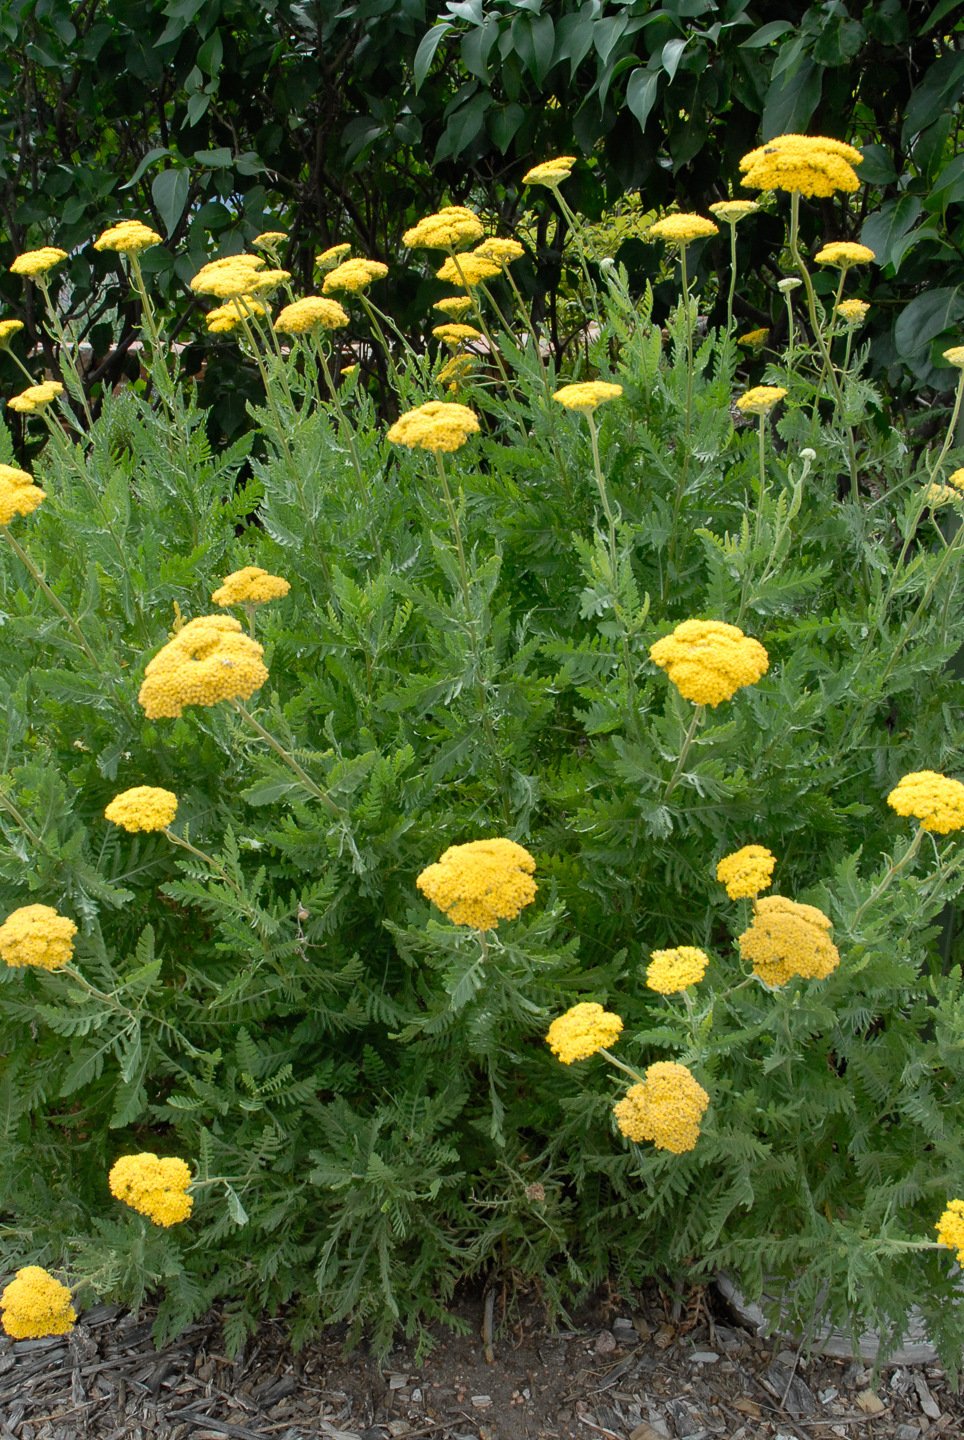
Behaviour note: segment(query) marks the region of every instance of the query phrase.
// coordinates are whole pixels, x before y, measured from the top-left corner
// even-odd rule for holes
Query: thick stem
[[[866,911],[877,902],[890,887],[893,881],[917,854],[925,833],[924,827],[920,825],[900,859],[892,863],[884,877],[868,898],[860,906],[854,916],[851,927],[851,933],[855,932],[860,921]]]
[[[734,303],[737,267],[736,222],[730,221],[730,249],[731,271],[727,305],[727,334],[731,334],[733,327],[733,307]]]
[[[674,770],[666,786],[660,803],[665,806],[672,794],[683,772],[683,768],[697,731],[702,721],[705,709],[704,705],[695,705],[693,715],[685,736]]]

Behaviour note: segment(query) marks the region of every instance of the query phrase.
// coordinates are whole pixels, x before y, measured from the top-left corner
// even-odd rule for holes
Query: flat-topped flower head
[[[770,850],[761,845],[750,844],[721,858],[716,869],[716,878],[726,889],[728,895],[731,899],[754,898],[770,887],[777,859]]]
[[[964,783],[930,770],[907,773],[887,796],[887,804],[901,816],[919,819],[923,829],[937,834],[947,834],[964,828]]]
[[[0,349],[6,348],[12,338],[17,334],[24,329],[24,322],[13,319],[0,321]]]
[[[849,327],[856,328],[863,323],[870,309],[869,303],[856,299],[849,299],[841,302],[835,307],[835,311]]]
[[[324,272],[332,269],[349,255],[352,247],[350,243],[343,242],[330,247],[315,256],[315,265]]]
[[[322,287],[324,295],[341,292],[352,293],[363,293],[374,282],[385,278],[388,273],[388,266],[383,263],[366,259],[357,258],[344,261],[326,274]]]
[[[656,1062],[645,1070],[644,1083],[631,1086],[623,1099],[612,1108],[620,1133],[634,1142],[650,1141],[658,1148],[676,1154],[685,1153],[695,1148],[699,1138],[701,1123],[711,1098],[685,1065],[674,1062]]]
[[[815,906],[798,903],[781,896],[769,896],[757,901],[751,926],[737,938],[741,955],[752,964],[754,974],[770,987],[782,986],[795,977],[806,979],[825,979],[839,966],[840,955],[831,938],[832,921]]]
[[[527,185],[542,185],[554,189],[569,177],[577,160],[575,156],[560,156],[540,163],[530,169],[523,177],[522,184]]]
[[[163,831],[174,822],[179,800],[175,793],[160,787],[137,786],[120,793],[105,808],[104,815],[107,820],[130,833]]]
[[[278,268],[272,268],[256,271],[249,280],[248,289],[251,293],[264,294],[291,279],[291,272]]]
[[[69,1288],[39,1266],[31,1265],[19,1269],[0,1295],[0,1322],[5,1333],[13,1340],[33,1340],[69,1334],[72,1330],[77,1319]]]
[[[254,275],[263,268],[265,263],[262,257],[242,254],[219,258],[204,265],[188,283],[195,294],[209,295],[221,299],[229,299],[250,293],[253,288]]]
[[[410,248],[421,248],[455,250],[474,243],[483,237],[484,227],[476,214],[465,206],[446,206],[436,213],[425,217],[403,234],[403,243]]]
[[[327,298],[311,296],[300,299],[284,307],[279,313],[274,323],[277,332],[292,334],[305,334],[317,329],[332,330],[346,326],[349,322],[348,314],[338,302]]]
[[[735,400],[736,408],[745,414],[764,415],[768,414],[788,393],[786,389],[778,386],[760,385],[750,389]]]
[[[21,413],[31,414],[41,410],[62,394],[64,390],[63,383],[56,381],[45,381],[29,387],[19,394],[10,398],[7,402],[8,408]]]
[[[162,237],[154,230],[136,219],[119,222],[105,230],[93,243],[94,249],[101,252],[108,251],[124,254],[136,254],[147,248],[162,243]]]
[[[964,345],[960,345],[948,349],[943,352],[943,358],[947,361],[948,365],[958,368],[964,369]]]
[[[684,698],[694,703],[713,707],[731,698],[739,688],[755,684],[769,669],[769,657],[764,647],[735,626],[717,621],[694,620],[683,621],[675,630],[652,646],[649,653],[654,663],[664,670]]]
[[[406,413],[389,429],[387,438],[394,444],[437,452],[452,452],[461,448],[471,434],[478,433],[480,429],[478,419],[472,410],[459,404],[439,401],[430,401]]]
[[[210,615],[191,620],[168,641],[147,665],[138,698],[148,718],[178,718],[189,705],[211,706],[223,700],[246,700],[267,681],[269,673],[263,663],[263,646],[242,632],[241,623],[232,616]]]
[[[67,252],[55,247],[42,247],[35,250],[24,252],[17,256],[9,268],[11,273],[32,278],[45,274],[68,258]]]
[[[739,163],[743,173],[742,184],[749,188],[795,192],[808,196],[828,197],[838,191],[851,194],[860,185],[855,169],[864,159],[860,151],[844,142],[825,137],[790,134],[776,137],[744,156]]]
[[[823,246],[814,256],[814,262],[845,270],[855,265],[868,263],[876,259],[876,253],[870,248],[857,242],[832,242]]]
[[[32,904],[13,911],[0,926],[0,958],[10,967],[17,968],[29,966],[54,971],[69,963],[73,954],[73,939],[77,932],[77,925],[71,920],[62,916],[52,907],[41,904]]]
[[[45,491],[35,484],[30,474],[18,468],[5,464],[0,464],[0,526],[8,526],[15,516],[26,516],[33,512],[43,501],[46,497]]]
[[[209,333],[216,334],[230,333],[241,326],[245,317],[263,318],[270,314],[266,306],[249,293],[242,293],[223,305],[211,310],[205,317],[206,326]]]
[[[625,1026],[619,1014],[607,1011],[597,1002],[580,1002],[552,1022],[545,1039],[556,1058],[566,1065],[588,1058],[602,1049],[608,1049],[618,1038]]]
[[[275,249],[288,238],[287,232],[274,230],[263,232],[256,236],[251,243],[256,247],[268,249]]]
[[[461,296],[447,297],[435,302],[432,308],[454,319],[460,318],[474,308],[472,299],[468,296]]]
[[[489,237],[476,246],[472,253],[476,257],[494,262],[504,269],[514,261],[524,256],[525,252],[524,247],[516,240],[507,238]]]
[[[473,326],[462,323],[446,323],[433,327],[432,332],[433,336],[454,348],[465,342],[478,340],[482,338],[481,332]]]
[[[436,862],[421,872],[416,881],[417,888],[454,923],[484,931],[497,928],[500,920],[513,919],[534,900],[538,887],[532,878],[536,861],[525,848],[506,838],[492,838],[449,847]]]
[[[939,1244],[957,1251],[957,1263],[964,1266],[964,1199],[951,1199],[942,1213],[935,1227]]]
[[[456,256],[449,256],[436,272],[436,278],[445,282],[471,288],[497,276],[501,273],[502,265],[494,261],[471,252]]]
[[[712,221],[697,214],[689,213],[678,213],[667,216],[650,226],[646,235],[646,239],[661,239],[669,244],[684,245],[719,233],[718,226]]]
[[[964,501],[964,494],[953,486],[937,483],[931,483],[926,487],[925,502],[928,507],[932,509],[951,503],[959,503]]]
[[[678,994],[702,980],[709,963],[709,957],[702,949],[690,946],[682,946],[674,948],[652,951],[646,974],[646,986],[659,994]]]
[[[964,468],[959,468],[948,475],[947,480],[948,485],[953,487],[962,494],[964,494]]]
[[[164,1228],[186,1221],[193,1209],[193,1196],[187,1193],[191,1180],[190,1169],[184,1160],[176,1157],[160,1158],[151,1151],[122,1157],[112,1166],[109,1176],[109,1187],[112,1195]]]
[[[733,199],[714,203],[708,207],[710,211],[718,220],[735,225],[742,219],[760,210],[761,206],[756,202],[748,200]]]
[[[551,398],[566,409],[581,412],[592,412],[601,404],[620,398],[623,393],[623,387],[613,383],[597,381],[567,384],[554,392]]]
[[[737,343],[751,349],[758,350],[764,345],[769,335],[769,328],[761,327],[746,333],[738,337]]]
[[[212,595],[212,601],[222,607],[238,604],[249,605],[263,603],[286,596],[290,590],[290,582],[257,566],[247,566],[229,574]]]
[[[436,378],[439,384],[446,385],[449,394],[456,394],[461,385],[473,371],[478,362],[478,357],[470,353],[453,354],[440,369]]]
[[[787,295],[791,293],[802,285],[803,281],[797,277],[790,276],[782,278],[777,284],[777,288],[782,294]]]

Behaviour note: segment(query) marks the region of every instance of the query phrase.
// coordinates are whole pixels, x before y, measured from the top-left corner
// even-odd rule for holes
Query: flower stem
[[[688,728],[673,772],[667,784],[660,802],[663,806],[667,803],[681,777],[686,759],[704,715],[705,707],[700,704],[694,706],[694,712]]]
[[[230,703],[242,718],[265,742],[294,773],[308,791],[326,807],[330,813],[340,817],[344,812],[335,803],[327,792],[323,789],[309,776],[291,753],[273,736],[260,723],[239,700],[233,699]]]

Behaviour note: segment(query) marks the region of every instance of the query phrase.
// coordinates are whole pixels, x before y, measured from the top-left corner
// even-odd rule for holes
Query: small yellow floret
[[[494,261],[471,253],[454,256],[449,256],[436,273],[436,278],[445,282],[471,288],[497,276],[501,273],[502,266]]]
[[[887,804],[901,816],[918,818],[924,830],[941,834],[947,834],[964,828],[964,784],[940,773],[927,770],[906,774],[887,797]]]
[[[836,306],[836,312],[845,322],[848,326],[857,327],[865,320],[870,308],[869,303],[856,299],[849,299],[842,302]]]
[[[694,1149],[700,1136],[700,1126],[711,1098],[685,1065],[674,1062],[656,1062],[646,1070],[644,1083],[631,1086],[623,1099],[614,1106],[613,1111],[620,1132],[633,1142],[650,1141],[658,1148],[678,1155]]]
[[[71,920],[62,916],[52,907],[41,904],[32,904],[13,911],[0,927],[0,959],[13,968],[32,966],[53,971],[61,968],[71,960],[73,953],[73,938],[77,933],[77,925]]]
[[[964,345],[949,348],[943,352],[943,357],[949,365],[964,369]]]
[[[173,823],[178,805],[178,796],[174,793],[161,787],[137,786],[120,793],[106,807],[104,813],[106,819],[131,833],[163,831]]]
[[[758,349],[764,345],[769,335],[769,328],[763,327],[745,333],[738,338],[738,344],[746,346],[749,348]]]
[[[28,387],[24,391],[8,400],[7,404],[9,408],[20,413],[33,413],[43,408],[64,392],[64,385],[57,381],[45,381],[38,384]]]
[[[947,477],[947,483],[962,493],[964,493],[964,468],[958,468]]]
[[[847,144],[830,138],[789,134],[776,137],[741,158],[742,183],[749,188],[771,190],[796,191],[807,196],[827,197],[839,190],[848,193],[857,190],[859,183],[854,167],[862,162],[862,152]]]
[[[471,252],[475,257],[497,263],[503,268],[514,261],[524,256],[525,252],[524,248],[517,240],[505,238],[491,237],[483,241]]]
[[[715,706],[731,698],[739,688],[755,684],[769,669],[769,657],[764,647],[735,626],[717,621],[687,620],[678,625],[674,631],[653,645],[649,653],[654,663],[664,669],[683,697],[695,703]]]
[[[265,263],[262,257],[242,254],[221,257],[205,264],[190,281],[190,287],[194,293],[208,295],[222,299],[230,299],[249,293],[253,288],[253,278],[256,272],[262,269]]]
[[[482,223],[474,212],[463,206],[446,206],[436,213],[425,217],[403,234],[403,243],[410,248],[428,248],[453,250],[480,240],[484,232]]]
[[[45,274],[51,269],[68,258],[67,252],[55,247],[42,247],[38,249],[25,252],[16,257],[10,268],[10,273],[31,277]]]
[[[338,302],[330,299],[312,296],[303,298],[284,307],[279,313],[275,321],[275,329],[281,333],[304,334],[318,328],[329,330],[345,327],[349,322],[348,314]]]
[[[274,248],[287,239],[287,232],[277,231],[267,231],[261,233],[255,237],[251,243],[255,246],[263,248]]]
[[[712,221],[694,213],[678,213],[667,216],[650,226],[646,235],[646,239],[661,239],[670,244],[684,245],[698,239],[708,237],[719,233],[718,226]]]
[[[6,464],[0,464],[0,526],[7,526],[16,515],[25,516],[33,512],[46,498],[46,493],[34,483],[32,476],[27,472]]]
[[[567,409],[582,412],[592,412],[601,404],[622,397],[623,387],[617,384],[597,381],[568,384],[552,394],[552,399]]]
[[[323,271],[329,270],[350,254],[351,244],[345,242],[332,246],[315,256],[315,265]]]
[[[652,951],[646,974],[646,985],[659,994],[679,993],[702,980],[709,963],[709,957],[702,949],[690,946],[682,946],[669,949]]]
[[[964,1200],[952,1199],[948,1203],[935,1227],[939,1244],[957,1251],[957,1263],[964,1266]]]
[[[497,929],[499,919],[514,919],[522,909],[534,900],[538,887],[532,878],[536,861],[525,848],[506,838],[492,838],[449,847],[436,862],[421,872],[417,878],[417,888],[455,923],[481,930]]]
[[[138,220],[121,221],[104,231],[93,243],[95,251],[111,251],[124,254],[138,253],[147,248],[162,243],[162,236]]]
[[[814,255],[815,262],[832,266],[845,270],[857,264],[868,263],[876,258],[875,252],[867,246],[853,242],[833,242],[825,245]]]
[[[454,394],[478,363],[478,357],[471,354],[464,353],[452,355],[440,369],[436,378],[439,383],[448,386],[448,393]]]
[[[246,700],[267,681],[269,673],[263,663],[263,646],[242,632],[241,623],[232,616],[211,615],[197,618],[184,625],[147,665],[138,698],[148,718],[177,718],[188,705],[210,706],[227,699]]]
[[[711,213],[724,223],[736,224],[740,220],[758,211],[761,207],[758,202],[737,199],[713,203],[708,207]]]
[[[15,335],[24,329],[24,322],[11,319],[9,320],[0,321],[0,348],[4,348],[13,337]]]
[[[290,590],[290,582],[283,578],[276,576],[257,566],[247,566],[227,576],[219,588],[212,593],[212,601],[222,607],[238,604],[259,604],[286,596]]]
[[[776,858],[770,850],[761,845],[750,844],[723,857],[716,867],[716,879],[724,885],[730,899],[754,898],[770,887]]]
[[[169,1227],[187,1219],[193,1210],[193,1196],[186,1193],[191,1182],[190,1169],[184,1160],[174,1157],[160,1158],[151,1151],[119,1158],[109,1173],[109,1188],[113,1195],[160,1226]]]
[[[796,902],[781,896],[770,896],[757,901],[751,926],[737,938],[743,958],[752,962],[754,974],[770,987],[782,986],[795,977],[806,979],[825,979],[839,966],[839,952],[830,937],[832,926],[830,919],[816,907]]]
[[[625,1026],[619,1014],[607,1011],[597,1002],[580,1002],[552,1022],[545,1038],[554,1055],[565,1065],[588,1058],[602,1049],[608,1049],[618,1038]]]
[[[762,385],[753,387],[737,399],[735,403],[737,408],[744,414],[766,415],[778,403],[785,398],[788,392],[784,387]]]
[[[364,291],[375,281],[385,278],[388,273],[388,266],[380,262],[358,258],[348,260],[338,265],[326,275],[322,285],[323,295],[337,292],[360,293]]]
[[[527,185],[542,185],[552,188],[556,187],[569,177],[578,157],[570,156],[560,156],[533,166],[523,177],[522,184]]]
[[[926,505],[932,509],[950,503],[959,503],[964,499],[964,495],[957,489],[951,486],[937,483],[931,483],[926,487],[925,500]]]
[[[27,1266],[19,1269],[0,1295],[0,1318],[4,1332],[14,1340],[30,1340],[69,1334],[72,1330],[78,1316],[72,1304],[70,1289],[39,1266]]]
[[[405,414],[389,429],[387,437],[391,443],[433,451],[451,452],[460,448],[471,434],[478,433],[480,429],[477,417],[467,406],[440,401],[430,401]]]
[[[453,348],[464,342],[482,339],[481,332],[471,325],[456,323],[446,323],[434,327],[432,331],[433,336],[452,346]]]
[[[455,319],[461,318],[473,308],[473,300],[468,296],[457,296],[444,298],[434,303],[433,308]]]

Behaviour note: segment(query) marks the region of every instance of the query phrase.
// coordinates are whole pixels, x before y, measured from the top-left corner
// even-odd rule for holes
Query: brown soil
[[[876,1377],[859,1362],[806,1357],[746,1333],[700,1292],[674,1313],[655,1291],[630,1303],[620,1296],[579,1316],[575,1328],[547,1332],[535,1307],[500,1327],[496,1321],[490,1364],[486,1361],[484,1301],[467,1300],[458,1312],[472,1332],[460,1338],[440,1333],[435,1350],[418,1364],[412,1349],[400,1345],[382,1362],[361,1351],[346,1355],[341,1335],[324,1335],[294,1357],[279,1322],[267,1322],[237,1361],[224,1356],[218,1318],[211,1316],[158,1353],[151,1344],[149,1323],[104,1305],[86,1313],[70,1338],[25,1342],[0,1341],[0,1440],[232,1440],[508,1440],[711,1440],[871,1440],[913,1440],[964,1436],[964,1398],[951,1393],[938,1367],[889,1367]]]

